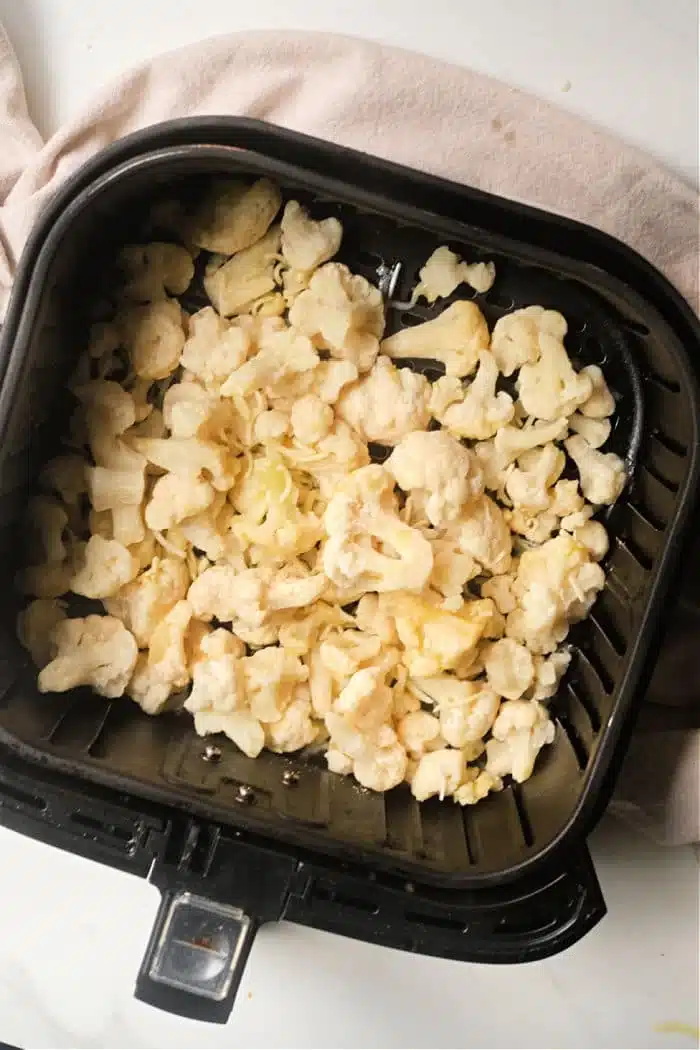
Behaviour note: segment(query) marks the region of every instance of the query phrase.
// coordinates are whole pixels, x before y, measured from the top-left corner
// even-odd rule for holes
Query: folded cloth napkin
[[[0,28],[0,317],[4,316],[14,267],[37,213],[59,183],[98,150],[133,130],[171,118],[192,115],[234,114],[260,118],[583,221],[616,236],[655,263],[696,309],[698,302],[698,198],[695,191],[646,156],[563,111],[487,77],[418,55],[347,37],[313,33],[246,33],[213,38],[159,57],[125,75],[102,92],[85,112],[43,143],[28,114],[19,67],[8,40]],[[700,823],[694,798],[700,773],[700,733],[682,733],[682,746],[662,732],[646,734],[634,768],[627,795],[618,793],[616,809],[667,842],[700,841]],[[659,743],[669,767],[664,780],[654,757]]]

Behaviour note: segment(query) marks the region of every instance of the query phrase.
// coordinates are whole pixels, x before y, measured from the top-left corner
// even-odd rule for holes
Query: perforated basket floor
[[[0,490],[3,496],[0,547],[9,568],[17,548],[17,523],[39,461],[51,451],[65,422],[60,387],[85,343],[90,310],[110,270],[119,244],[136,237],[149,203],[156,197],[195,193],[214,176],[267,171],[290,194],[307,201],[318,214],[338,214],[346,230],[340,259],[390,292],[388,331],[431,316],[431,307],[404,310],[393,305],[409,298],[419,267],[438,244],[447,243],[467,259],[494,259],[498,273],[493,290],[477,299],[490,324],[509,309],[534,303],[561,310],[570,324],[569,350],[578,363],[601,363],[619,402],[610,447],[627,459],[633,480],[606,520],[611,536],[606,585],[589,619],[570,633],[574,661],[552,706],[557,725],[556,742],[542,753],[532,779],[468,808],[432,801],[418,805],[406,788],[378,796],[326,771],[319,762],[267,754],[252,762],[224,739],[219,763],[208,763],[187,716],[146,717],[129,700],[107,701],[82,691],[60,696],[39,696],[34,672],[14,636],[15,600],[7,588],[0,632],[0,741],[31,759],[91,780],[329,854],[450,886],[474,887],[513,878],[576,835],[584,835],[621,757],[630,718],[638,704],[663,617],[671,559],[681,544],[697,476],[698,399],[687,347],[654,306],[606,270],[603,250],[598,268],[577,258],[577,227],[571,226],[568,257],[561,249],[563,221],[386,165],[365,157],[310,143],[302,171],[278,156],[292,157],[274,131],[254,145],[270,149],[267,157],[211,145],[167,148],[114,166],[45,219],[17,278],[22,300],[13,304],[0,351]],[[283,774],[291,769],[299,775],[292,789]],[[612,258],[616,242],[600,238]],[[253,789],[246,801],[241,801],[241,785]],[[385,198],[375,193],[377,181],[387,189]],[[424,366],[430,377],[440,373],[433,364]],[[199,305],[192,293],[185,306]]]

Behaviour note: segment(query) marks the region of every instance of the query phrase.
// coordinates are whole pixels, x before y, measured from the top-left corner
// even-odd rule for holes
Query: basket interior
[[[612,545],[604,564],[608,579],[590,617],[571,631],[572,665],[551,708],[557,724],[556,742],[541,753],[533,777],[522,786],[511,785],[472,808],[431,801],[419,805],[404,788],[379,796],[327,771],[320,761],[266,753],[253,762],[223,739],[221,760],[214,765],[203,760],[204,742],[195,735],[189,716],[147,717],[129,700],[108,701],[81,689],[65,695],[40,696],[35,686],[35,672],[15,638],[14,622],[19,605],[8,584],[0,614],[0,734],[3,741],[50,765],[227,822],[353,860],[454,886],[499,877],[541,852],[565,830],[589,788],[594,769],[639,691],[638,671],[654,632],[640,633],[664,555],[687,493],[697,429],[695,393],[683,351],[670,329],[637,296],[607,293],[601,275],[581,267],[580,279],[566,277],[504,243],[501,252],[455,226],[455,237],[401,220],[387,211],[370,211],[322,194],[293,181],[281,188],[309,205],[317,215],[338,214],[346,231],[339,259],[389,291],[388,331],[425,319],[446,306],[402,308],[416,282],[418,269],[437,245],[445,242],[469,260],[493,259],[498,270],[495,285],[486,296],[475,296],[491,326],[510,309],[537,303],[562,311],[569,323],[568,351],[578,364],[600,363],[619,404],[609,448],[627,459],[633,480],[606,519]],[[139,170],[104,185],[73,217],[56,241],[26,333],[22,369],[15,386],[0,457],[0,489],[4,513],[0,527],[0,548],[10,575],[17,569],[21,512],[40,463],[55,451],[57,434],[66,428],[66,402],[61,389],[85,342],[94,307],[110,277],[119,245],[138,236],[153,200],[195,195],[212,176],[231,174],[230,167],[200,158],[195,164]],[[193,290],[182,299],[186,309],[197,309],[203,302]],[[441,373],[433,363],[412,362],[432,378]],[[240,802],[241,784],[253,788],[252,805]],[[282,775],[291,768],[299,774],[293,788]],[[462,285],[454,298],[470,293]]]

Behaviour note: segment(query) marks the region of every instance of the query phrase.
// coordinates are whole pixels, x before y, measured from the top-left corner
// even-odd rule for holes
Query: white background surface
[[[563,956],[526,967],[499,969],[409,956],[286,925],[265,930],[256,943],[232,1021],[224,1029],[178,1020],[131,1000],[131,990],[157,904],[157,892],[146,883],[44,847],[0,828],[0,1039],[25,1048],[268,1047],[550,1047],[629,1048],[698,1046],[691,1036],[660,1031],[664,1025],[698,1024],[698,864],[692,848],[660,849],[609,819],[594,835],[592,849],[610,914],[594,932]],[[0,0],[0,14],[22,62],[34,117],[45,135],[74,114],[107,79],[151,54],[221,32],[253,28],[309,28],[352,33],[419,50],[493,74],[584,115],[651,152],[680,173],[698,180],[698,20],[696,0],[511,0],[268,0],[264,3],[221,0]]]

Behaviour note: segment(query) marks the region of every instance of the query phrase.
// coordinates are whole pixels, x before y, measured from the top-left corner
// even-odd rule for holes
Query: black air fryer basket
[[[214,176],[264,173],[321,214],[338,214],[346,231],[339,258],[381,286],[387,295],[389,331],[432,315],[429,307],[404,308],[421,264],[443,242],[470,259],[493,259],[498,274],[493,289],[477,299],[491,326],[505,311],[535,303],[563,311],[570,325],[569,349],[579,364],[601,363],[619,404],[610,447],[626,458],[632,481],[606,519],[612,545],[605,563],[607,582],[589,618],[572,631],[573,663],[551,708],[558,728],[554,744],[542,752],[533,777],[471,807],[417,801],[403,788],[379,796],[296,756],[263,755],[251,762],[226,740],[208,748],[181,716],[150,718],[127,700],[109,701],[81,691],[52,697],[37,694],[35,671],[15,638],[16,601],[7,587],[0,629],[0,820],[26,834],[150,878],[163,891],[162,905],[137,983],[137,995],[167,1009],[218,1022],[226,1018],[258,924],[284,918],[407,950],[477,961],[518,962],[549,956],[579,939],[605,911],[584,841],[607,801],[654,661],[675,564],[689,525],[698,471],[698,390],[691,362],[700,352],[699,322],[670,285],[635,253],[602,234],[579,224],[259,122],[212,117],[161,125],[123,140],[98,156],[66,183],[39,220],[22,257],[0,346],[0,550],[8,566],[16,562],[19,521],[40,462],[50,452],[65,421],[62,388],[86,339],[93,302],[122,242],[135,238],[153,200],[188,195]],[[202,304],[191,296],[183,304],[193,310]]]

